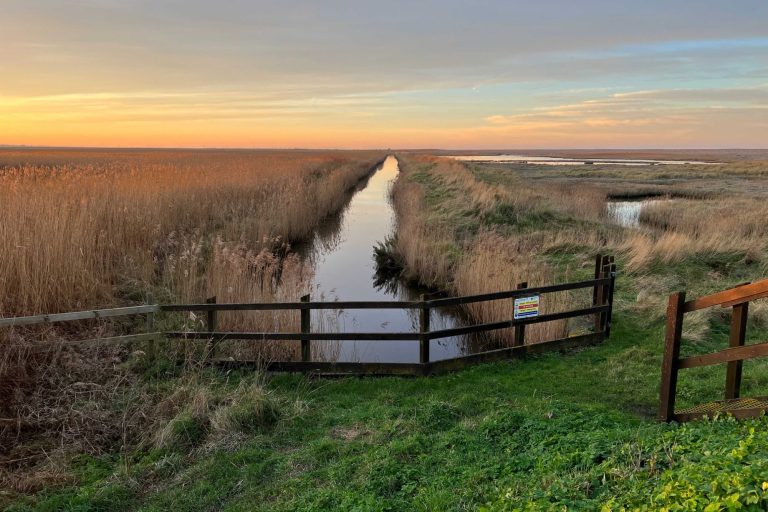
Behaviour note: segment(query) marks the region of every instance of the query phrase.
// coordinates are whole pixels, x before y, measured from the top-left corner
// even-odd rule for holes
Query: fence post
[[[208,333],[213,333],[217,331],[217,310],[209,310],[207,313],[206,328]],[[208,359],[213,359],[216,353],[218,344],[211,337],[207,344],[205,358]],[[206,304],[217,304],[217,296],[213,296],[205,300]]]
[[[730,330],[729,343],[729,347],[736,347],[743,346],[745,341],[749,302],[744,303],[733,306]],[[734,399],[739,398],[742,375],[743,360],[737,361],[731,361],[727,363],[725,399]]]
[[[611,329],[612,319],[612,315],[614,295],[616,275],[616,266],[614,262],[614,257],[610,256],[609,260],[610,264],[606,268],[607,270],[603,273],[609,277],[610,277],[610,281],[607,287],[607,295],[606,299],[608,310],[605,314],[604,319],[604,328],[605,338],[609,338]]]
[[[593,306],[603,305],[604,301],[603,295],[604,293],[604,287],[600,284],[595,284],[593,292]],[[595,261],[595,266],[594,279],[597,280],[603,278],[604,259],[603,255],[597,253]],[[594,321],[594,332],[603,332],[603,317],[602,313],[596,313]]]
[[[301,334],[309,334],[311,330],[311,309],[300,309],[301,325]],[[310,339],[301,338],[301,360],[304,362],[311,362],[311,350]],[[308,294],[301,297],[300,301],[307,304],[310,300],[310,295]]]
[[[525,324],[521,325],[516,325],[514,329],[514,333],[513,346],[521,346],[525,344]],[[517,285],[517,290],[528,288],[528,282],[522,282]],[[513,300],[513,311],[514,309],[514,298]],[[513,318],[514,316],[514,310],[513,312]]]
[[[148,360],[153,363],[156,359],[157,355],[157,340],[154,336],[148,343]],[[146,333],[153,333],[155,330],[155,314],[152,312],[146,314]],[[154,302],[154,298],[150,292],[147,296],[147,303],[151,306]]]
[[[660,402],[658,414],[658,420],[668,422],[674,418],[674,410],[678,370],[678,365],[684,313],[683,307],[685,302],[686,292],[677,292],[670,295],[668,303],[664,350],[660,391]]]
[[[419,360],[421,364],[425,364],[429,363],[430,357],[430,339],[426,336],[430,330],[430,308],[426,304],[426,295],[422,294],[420,297],[421,304],[420,313],[420,355]]]

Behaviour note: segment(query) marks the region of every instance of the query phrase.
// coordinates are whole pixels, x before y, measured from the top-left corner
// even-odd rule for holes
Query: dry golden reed
[[[173,294],[188,298],[205,293],[221,293],[233,297],[235,292],[207,273],[210,263],[230,265],[232,257],[214,257],[226,251],[245,253],[246,260],[266,249],[305,238],[323,217],[340,208],[346,199],[345,192],[367,173],[380,155],[368,152],[197,151],[53,152],[9,152],[0,152],[0,238],[4,242],[0,258],[0,315],[9,316],[72,310],[114,304],[122,294],[149,289],[153,284],[162,283]],[[194,260],[199,267],[194,276],[188,274]]]
[[[557,233],[507,234],[503,236],[491,229],[478,226],[479,220],[503,205],[509,215],[529,215],[531,211],[545,211],[550,200],[567,205],[567,211],[574,215],[598,215],[591,201],[604,201],[605,195],[599,191],[581,196],[576,192],[562,188],[551,191],[535,190],[525,186],[511,187],[479,181],[463,163],[443,158],[410,155],[401,158],[402,175],[393,188],[393,198],[397,215],[397,233],[394,249],[404,262],[406,277],[430,286],[446,289],[458,295],[471,295],[513,289],[521,282],[528,282],[529,286],[552,284],[557,278],[554,271],[535,257],[541,250],[572,241]],[[513,318],[512,300],[472,304],[466,312],[477,322],[493,322]],[[528,343],[562,338],[568,334],[567,321],[556,321],[530,327],[525,334]],[[547,295],[542,301],[542,311],[547,312],[564,311],[574,304],[569,293]],[[448,193],[434,200],[438,209],[430,207],[433,180],[437,180],[441,191]],[[503,343],[512,341],[512,331],[500,331],[493,338]],[[599,245],[598,237],[584,230],[583,236]],[[454,212],[472,212],[469,220]],[[573,198],[568,203],[562,197]]]

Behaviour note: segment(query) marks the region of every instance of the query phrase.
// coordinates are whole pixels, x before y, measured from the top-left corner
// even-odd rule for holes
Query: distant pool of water
[[[669,199],[646,199],[642,200],[608,201],[606,204],[606,210],[610,218],[616,223],[625,227],[636,228],[640,227],[640,216],[643,209],[649,206],[669,201]]]
[[[539,156],[531,156],[507,154],[500,155],[477,155],[455,156],[450,157],[458,160],[467,161],[495,162],[508,163],[524,163],[537,165],[560,166],[589,165],[595,164],[610,165],[633,166],[674,165],[716,165],[715,163],[709,162],[686,160],[664,160],[642,159],[617,159],[595,158],[570,158]]]

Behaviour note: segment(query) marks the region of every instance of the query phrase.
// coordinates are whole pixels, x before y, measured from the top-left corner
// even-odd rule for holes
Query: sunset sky
[[[2,0],[0,10],[0,144],[106,146],[539,148],[608,147],[768,147],[768,0],[607,0],[351,1],[46,0]]]

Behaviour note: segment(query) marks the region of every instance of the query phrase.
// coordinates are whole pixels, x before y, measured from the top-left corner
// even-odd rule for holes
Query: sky
[[[143,147],[529,148],[661,148],[768,147],[768,0],[477,0],[473,1],[257,0],[0,0],[0,144]]]

